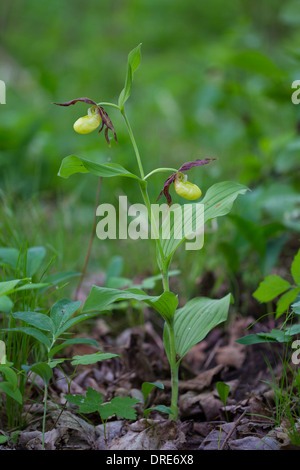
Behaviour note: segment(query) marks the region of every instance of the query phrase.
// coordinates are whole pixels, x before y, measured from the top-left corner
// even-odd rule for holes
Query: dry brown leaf
[[[139,432],[133,429],[138,429],[136,422],[132,428],[130,425],[125,435],[119,438],[115,438],[108,447],[108,450],[160,450],[167,441],[174,441],[177,435],[177,424],[173,421],[165,420],[167,421],[157,421],[151,420],[147,427],[145,420],[141,420],[139,424],[143,430]]]
[[[238,369],[240,369],[243,364],[246,357],[246,353],[245,346],[237,343],[233,343],[226,346],[217,348],[216,351],[215,359],[217,363]]]

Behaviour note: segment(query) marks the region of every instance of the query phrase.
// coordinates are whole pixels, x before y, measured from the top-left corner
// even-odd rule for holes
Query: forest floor
[[[98,363],[79,367],[69,390],[67,381],[59,368],[54,368],[54,378],[50,384],[45,439],[45,448],[49,450],[232,450],[280,450],[299,449],[291,443],[285,424],[276,414],[275,395],[271,385],[273,375],[279,379],[282,372],[276,349],[267,344],[247,346],[236,343],[235,340],[245,335],[247,327],[253,323],[253,317],[237,317],[224,327],[217,327],[200,343],[193,348],[182,361],[179,386],[179,422],[167,420],[167,415],[152,411],[147,422],[143,417],[141,385],[144,381],[151,382],[160,381],[165,389],[156,388],[150,393],[148,405],[170,405],[170,390],[169,369],[161,337],[147,317],[144,326],[127,328],[114,337],[110,327],[111,319],[102,315],[93,325],[92,333],[88,335],[98,341],[103,351],[116,353],[122,356]],[[141,400],[141,404],[134,405],[137,411],[137,421],[130,421],[111,418],[106,424],[106,440],[104,436],[104,428],[98,413],[80,416],[73,405],[64,406],[66,402],[64,396],[69,393],[85,395],[89,386],[101,393],[105,402],[116,396],[129,396]],[[28,413],[26,426],[18,434],[17,442],[9,441],[0,449],[40,450],[42,446],[42,427],[43,406],[39,391],[32,387],[29,397],[37,402]],[[219,380],[231,386],[225,409],[218,395],[215,385]],[[67,353],[69,358],[76,354],[88,354],[96,351],[90,345],[74,345]],[[266,331],[270,330],[272,320],[266,320],[263,325]],[[261,331],[262,325],[255,324],[250,333]],[[72,375],[71,365],[65,372]]]

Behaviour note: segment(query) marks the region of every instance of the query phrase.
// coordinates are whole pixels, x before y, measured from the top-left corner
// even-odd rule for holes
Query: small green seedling
[[[80,395],[75,395],[69,394],[64,396],[69,403],[78,406],[79,413],[89,413],[98,412],[104,426],[104,435],[106,440],[106,424],[108,419],[114,415],[120,418],[131,420],[136,419],[136,410],[132,407],[140,402],[138,399],[127,397],[115,397],[109,402],[103,404],[102,394],[90,387],[86,391],[86,396]]]
[[[224,406],[224,409],[227,422],[228,420],[228,414],[226,409],[226,405],[228,397],[230,390],[230,386],[227,384],[223,382],[219,381],[218,383],[217,381],[216,387],[218,394]]]
[[[144,382],[142,385],[142,392],[144,400],[144,404],[143,415],[147,421],[150,412],[154,410],[170,415],[172,414],[172,410],[168,407],[164,405],[159,405],[153,407],[147,408],[146,409],[147,400],[152,390],[156,387],[160,389],[164,389],[164,385],[162,383],[158,382],[153,383],[149,382]]]

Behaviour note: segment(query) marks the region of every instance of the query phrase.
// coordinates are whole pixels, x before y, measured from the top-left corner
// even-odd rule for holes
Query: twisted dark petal
[[[184,163],[179,169],[178,172],[183,172],[188,170],[192,168],[193,167],[205,165],[216,159],[214,158],[210,159],[210,158],[203,159],[205,160],[198,159],[194,161]]]
[[[104,110],[102,107],[98,106],[98,109],[100,113],[102,121],[102,125],[99,131],[100,133],[102,130],[104,125],[106,126],[105,133],[105,137],[108,143],[108,145],[110,145],[110,141],[108,135],[108,129],[110,129],[113,133],[116,143],[118,143],[116,133],[113,125],[108,115]]]
[[[85,97],[81,98],[80,98],[69,101],[65,103],[54,103],[52,104],[63,106],[68,106],[76,104],[78,102],[84,102],[88,104],[91,104],[97,106],[97,104],[93,101]]]
[[[163,194],[164,194],[167,200],[168,205],[170,206],[171,204],[172,199],[170,194],[169,191],[169,187],[173,182],[175,179],[177,173],[174,173],[168,177],[164,184],[163,190],[161,192],[156,200],[156,202],[160,199]]]

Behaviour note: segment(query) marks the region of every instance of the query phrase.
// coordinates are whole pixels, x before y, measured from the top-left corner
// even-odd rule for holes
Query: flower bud
[[[76,132],[80,134],[87,134],[93,131],[100,125],[101,121],[101,117],[98,109],[96,106],[92,106],[94,107],[88,109],[88,115],[81,117],[74,123],[73,127]]]
[[[187,181],[187,175],[185,175],[181,173],[177,173],[177,174],[174,181],[174,185],[176,193],[184,198],[189,200],[193,200],[197,199],[201,196],[202,192],[198,186]]]

